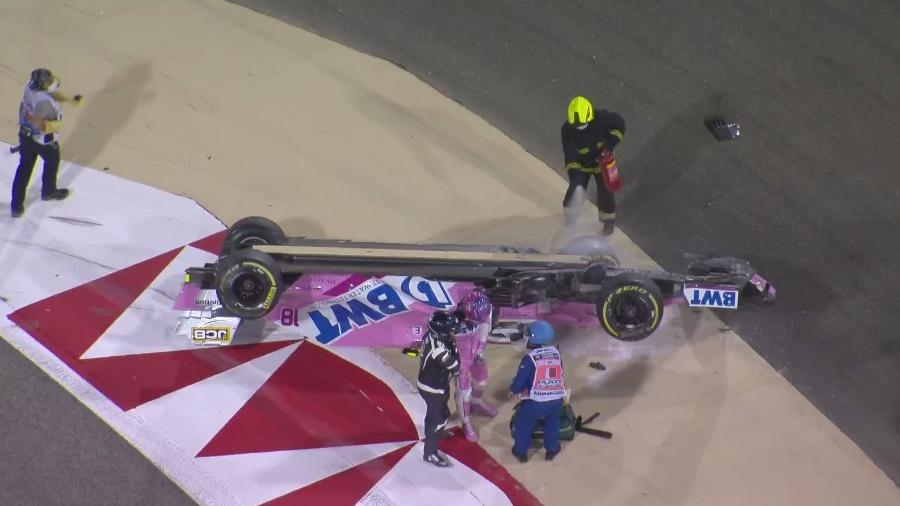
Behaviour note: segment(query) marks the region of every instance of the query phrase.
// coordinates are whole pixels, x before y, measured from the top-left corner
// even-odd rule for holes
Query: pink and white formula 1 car
[[[186,282],[173,308],[182,312],[176,334],[187,335],[197,344],[229,344],[243,321],[263,319],[270,325],[297,330],[297,334],[325,345],[404,348],[416,348],[423,334],[426,321],[434,310],[449,308],[475,287],[485,290],[494,306],[492,334],[498,342],[517,339],[523,324],[538,319],[568,325],[600,325],[609,335],[622,341],[635,341],[648,337],[659,327],[666,304],[681,303],[696,307],[737,309],[739,302],[750,296],[769,303],[775,299],[775,288],[742,259],[709,256],[695,260],[685,274],[624,268],[604,245],[592,238],[578,239],[555,254],[505,246],[373,243],[286,237],[280,226],[263,217],[248,217],[232,225],[216,262],[187,269]]]

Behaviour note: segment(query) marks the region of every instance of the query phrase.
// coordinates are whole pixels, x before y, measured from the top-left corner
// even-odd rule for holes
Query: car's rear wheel
[[[572,239],[565,244],[559,251],[560,254],[590,256],[595,262],[599,262],[608,267],[617,267],[621,265],[613,247],[606,241],[600,237],[593,235],[583,235]]]
[[[656,330],[661,322],[664,308],[663,299],[660,289],[652,280],[644,276],[626,273],[611,278],[605,282],[597,303],[597,314],[603,329],[614,338],[623,341],[636,341],[646,338]]]
[[[277,223],[267,218],[258,216],[251,216],[235,222],[230,228],[220,250],[220,259],[234,252],[249,248],[255,245],[280,245],[288,241],[283,230]]]

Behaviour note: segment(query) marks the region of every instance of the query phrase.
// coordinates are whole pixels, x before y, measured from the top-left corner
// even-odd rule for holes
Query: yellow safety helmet
[[[577,96],[569,102],[568,109],[568,122],[573,125],[588,123],[594,119],[594,109],[589,100],[582,96]]]

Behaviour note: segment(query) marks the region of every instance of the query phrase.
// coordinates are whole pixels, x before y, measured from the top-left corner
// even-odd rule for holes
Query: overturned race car
[[[593,237],[578,238],[551,255],[529,248],[482,245],[372,243],[287,237],[279,225],[264,217],[250,217],[237,221],[228,231],[216,262],[186,269],[185,283],[173,308],[182,312],[176,334],[188,334],[194,343],[229,345],[241,325],[249,321],[262,320],[327,345],[411,348],[421,340],[425,321],[433,310],[448,308],[474,288],[484,289],[494,306],[492,335],[499,341],[516,339],[525,323],[541,318],[559,324],[599,324],[612,338],[633,342],[650,336],[661,324],[665,305],[676,303],[715,309],[737,309],[745,299],[773,302],[776,289],[743,259],[710,255],[694,258],[685,274],[623,267],[605,243]]]

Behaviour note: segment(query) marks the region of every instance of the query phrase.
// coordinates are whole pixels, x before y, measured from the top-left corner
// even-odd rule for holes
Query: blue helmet
[[[525,335],[528,344],[540,346],[550,344],[555,338],[555,332],[552,326],[549,322],[542,320],[537,320],[527,325]]]

